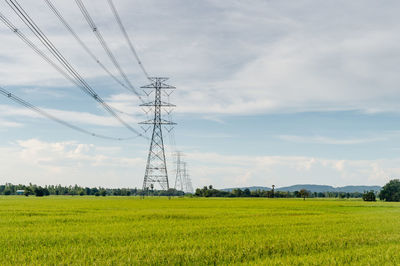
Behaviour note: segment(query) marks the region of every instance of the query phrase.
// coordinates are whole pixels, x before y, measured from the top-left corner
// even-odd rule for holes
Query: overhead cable
[[[53,4],[50,0],[43,0],[46,2],[50,9],[70,33],[86,52],[105,72],[120,85],[131,92],[133,91],[115,76],[94,54],[90,49],[82,40],[72,28],[70,25],[61,14],[59,11]]]
[[[91,87],[82,77],[70,64],[53,44],[29,16],[18,3],[16,0],[5,0],[9,5],[25,24],[34,34],[42,43],[57,60],[68,72],[76,82],[80,84],[79,88],[80,87],[83,91],[94,99],[103,106],[104,109],[118,120],[122,124],[128,129],[138,135],[145,138],[147,138],[135,129],[126,122],[118,115],[115,112]]]
[[[133,137],[127,138],[119,138],[107,136],[91,132],[87,130],[60,119],[47,112],[20,98],[14,95],[8,91],[1,87],[0,88],[0,94],[27,108],[32,110],[39,114],[52,120],[60,124],[65,126],[82,133],[95,137],[105,139],[122,141],[120,140],[127,140],[132,139],[138,137],[137,135]]]
[[[109,5],[119,26],[127,42],[130,49],[137,61],[137,62],[142,70],[147,79],[149,79],[149,76],[142,63],[129,37],[116,8],[112,0],[108,0]]]
[[[127,76],[118,62],[116,58],[107,44],[97,26],[90,15],[88,11],[81,0],[75,0],[75,1],[89,26],[93,32],[103,48],[125,82],[143,103],[144,101],[141,96],[129,80]]]

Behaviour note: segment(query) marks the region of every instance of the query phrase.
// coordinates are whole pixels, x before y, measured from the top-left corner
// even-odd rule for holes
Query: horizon
[[[208,1],[192,3],[181,0],[166,1],[154,0],[145,1],[115,0],[115,5],[143,64],[152,76],[169,76],[168,84],[177,88],[168,100],[177,105],[173,113],[173,120],[178,123],[174,130],[176,145],[171,134],[164,129],[170,185],[175,183],[174,162],[170,153],[178,149],[184,153],[194,188],[212,185],[216,187],[250,187],[259,184],[274,184],[279,187],[300,183],[328,183],[335,187],[357,184],[382,186],[390,180],[400,176],[400,100],[398,71],[400,20],[397,13],[400,3],[392,0],[383,5],[372,0],[340,1],[268,1],[256,0],[251,4],[238,1]],[[6,97],[0,96],[0,183],[70,184],[110,187],[142,187],[149,145],[148,141],[138,138],[126,141],[114,141],[94,138],[69,129],[15,104]],[[0,22],[0,87],[66,121],[90,131],[115,137],[129,137],[133,135],[83,93],[40,58],[11,31]],[[107,76],[85,52],[51,12],[44,1],[20,0],[20,4],[61,52],[106,102],[131,115],[120,114],[134,128],[140,130],[138,122],[146,120],[137,97],[129,93]],[[130,80],[136,88],[149,84],[124,40],[106,1],[84,2],[96,24]],[[97,57],[118,76],[75,3],[64,1],[53,1],[56,7]],[[45,50],[3,0],[0,4],[0,11],[41,49]]]

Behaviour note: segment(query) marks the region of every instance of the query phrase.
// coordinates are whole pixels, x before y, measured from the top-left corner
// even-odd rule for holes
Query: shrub
[[[364,201],[376,201],[376,197],[374,191],[371,191],[364,193],[362,198],[363,198]]]

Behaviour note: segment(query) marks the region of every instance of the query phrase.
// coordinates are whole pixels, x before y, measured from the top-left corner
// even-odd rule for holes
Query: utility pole
[[[169,78],[159,77],[149,77],[151,84],[141,87],[149,92],[144,91],[148,95],[154,94],[154,101],[142,104],[140,106],[152,108],[154,112],[154,118],[140,123],[138,124],[153,125],[153,129],[147,161],[143,185],[143,190],[145,190],[152,186],[159,184],[161,190],[169,190],[169,185],[167,167],[166,163],[163,137],[162,132],[162,126],[169,125],[175,125],[175,123],[166,120],[162,118],[162,112],[164,108],[170,108],[175,107],[175,105],[162,101],[162,93],[166,90],[172,90],[170,93],[166,92],[167,96],[176,88],[164,83]]]

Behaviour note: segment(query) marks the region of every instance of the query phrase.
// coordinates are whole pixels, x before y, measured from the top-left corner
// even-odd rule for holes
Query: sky
[[[144,66],[151,76],[169,77],[168,84],[177,87],[168,100],[176,106],[171,117],[177,124],[171,135],[164,129],[170,184],[175,182],[173,151],[183,151],[194,188],[212,184],[216,188],[254,186],[286,186],[295,184],[358,185],[384,185],[388,180],[400,177],[400,63],[400,18],[398,14],[400,2],[392,0],[382,2],[369,0],[342,1],[288,0],[210,0],[196,1],[174,0],[114,0],[115,5]],[[99,139],[64,127],[25,108],[0,95],[0,182],[117,187],[142,187],[149,141],[141,137],[123,141]],[[133,137],[133,133],[124,127],[93,100],[49,65],[4,25],[0,22],[0,86],[21,98],[70,123],[97,133],[115,137]],[[133,127],[141,131],[139,123],[148,117],[139,106],[140,100],[109,77],[83,49],[57,19],[43,0],[36,1],[18,0],[20,4],[68,61],[106,102],[125,113],[119,115]],[[83,0],[99,30],[131,82],[137,89],[149,83],[139,67],[120,31],[106,0],[93,1]],[[52,0],[55,6],[94,54],[115,76],[120,77],[73,0]],[[44,52],[48,52],[4,1],[0,1],[0,12]]]

